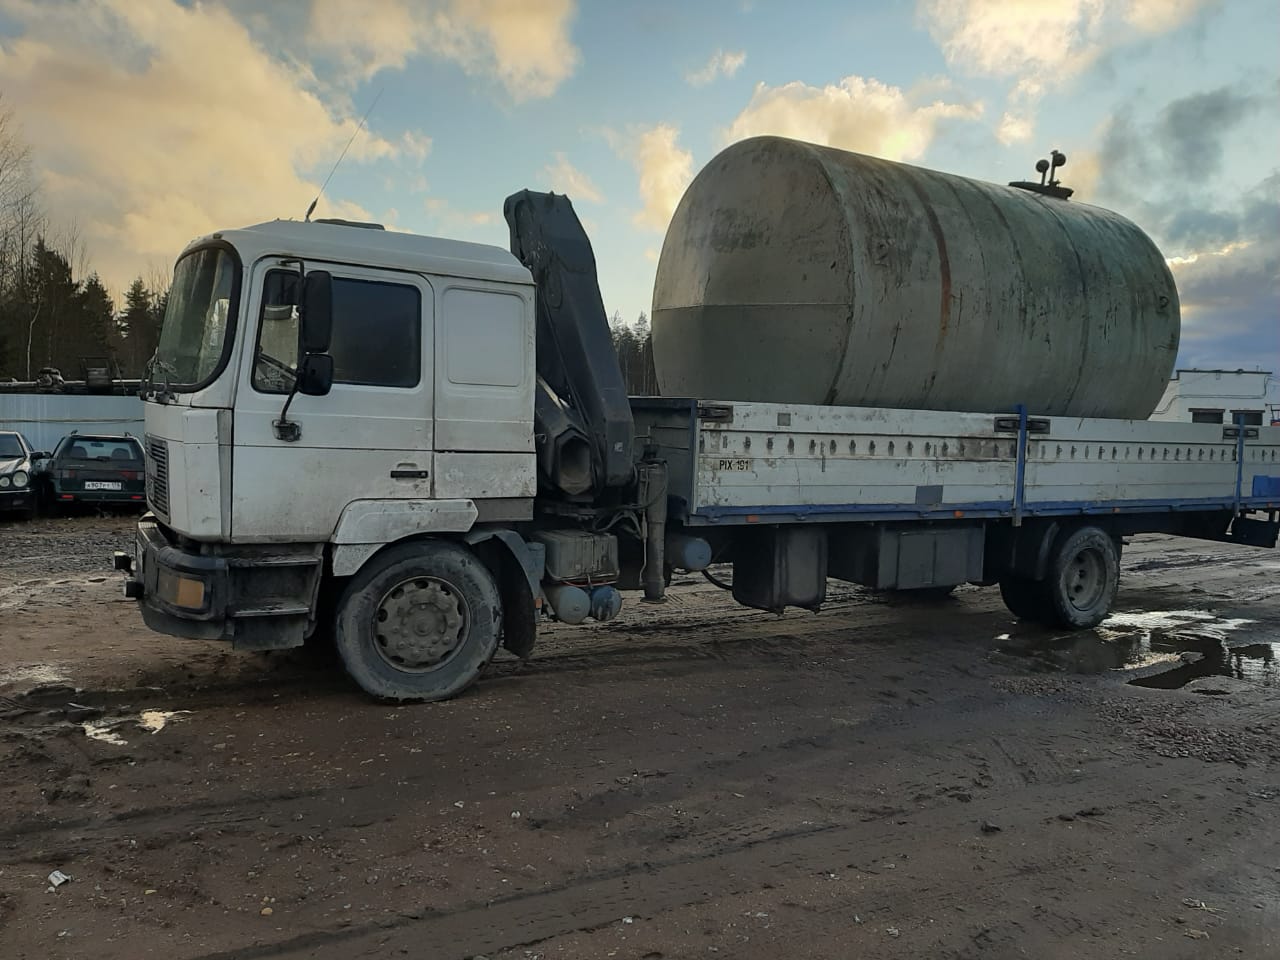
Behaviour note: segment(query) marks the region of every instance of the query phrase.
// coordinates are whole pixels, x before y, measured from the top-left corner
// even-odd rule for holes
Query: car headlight
[[[0,476],[0,489],[6,488],[10,486],[11,481],[9,476]]]
[[[29,481],[29,474],[23,470],[19,470],[12,475],[12,482],[15,487],[25,487]]]

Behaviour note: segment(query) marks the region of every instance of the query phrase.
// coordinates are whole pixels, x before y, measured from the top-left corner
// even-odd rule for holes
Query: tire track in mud
[[[396,951],[443,960],[531,947],[558,936],[598,930],[628,916],[651,918],[678,908],[766,888],[818,874],[838,873],[877,874],[875,864],[898,855],[905,843],[898,831],[884,831],[879,825],[896,818],[906,820],[896,824],[936,835],[974,836],[975,821],[983,815],[969,805],[942,802],[901,816],[895,811],[856,824],[836,823],[765,833],[756,822],[718,834],[719,844],[694,854],[629,863],[608,871],[572,878],[556,886],[444,910],[410,908],[393,919],[345,927],[313,930],[274,943],[198,955],[191,960],[254,960],[308,956],[318,960],[395,955]],[[1094,804],[1093,785],[1066,786],[1041,784],[1015,791],[1016,810],[1006,802],[999,811],[1006,830],[1040,823],[1045,810],[1077,809]],[[1088,856],[1064,851],[1050,863],[1027,863],[976,877],[963,893],[973,901],[984,891],[1036,874],[1058,874],[1080,870]],[[1145,804],[1146,800],[1125,798],[1124,803]]]
[[[396,805],[393,799],[405,788],[437,784],[441,772],[433,766],[420,772],[399,774],[393,781],[297,788],[128,809],[120,812],[51,820],[32,819],[0,827],[0,863],[13,864],[45,859],[47,849],[78,850],[77,854],[144,834],[158,843],[180,839],[213,824],[231,828],[227,833],[298,829],[297,823],[325,824],[308,832],[325,834],[394,819]],[[847,761],[857,752],[864,776],[880,769],[884,752],[911,747],[912,734],[889,701],[890,714],[877,719],[870,714],[855,721],[840,719],[809,727],[800,737],[788,730],[729,756],[687,758],[666,770],[659,766],[635,773],[636,784],[610,785],[580,797],[572,808],[531,818],[530,827],[555,831],[595,825],[633,814],[651,817],[688,795],[687,782],[712,777],[728,791],[736,784],[759,785],[762,775],[783,780],[810,780],[816,768]],[[940,764],[961,758],[972,764],[975,754],[966,741],[983,729],[982,711],[990,707],[990,698],[970,694],[927,708],[945,713],[954,745],[928,748]],[[1065,782],[1067,775],[1058,760],[1028,748],[1017,759],[1025,774],[1013,786]],[[840,808],[867,819],[881,816],[887,805],[871,795],[841,797]],[[562,784],[558,771],[534,767],[521,771],[521,789],[532,792]],[[939,803],[953,798],[959,787],[954,784],[925,797],[917,784],[902,783],[902,795]],[[633,758],[638,765],[662,764],[663,753],[640,754]],[[980,768],[1001,762],[998,748],[978,758]],[[107,757],[109,763],[129,762],[131,754]],[[336,808],[331,797],[335,789],[343,795],[343,805]],[[980,781],[973,781],[965,789],[981,793]],[[696,842],[699,833],[692,830],[686,838]],[[390,811],[371,818],[367,811]]]

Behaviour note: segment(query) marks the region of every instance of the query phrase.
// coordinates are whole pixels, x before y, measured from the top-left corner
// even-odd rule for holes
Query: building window
[[[1262,426],[1262,410],[1232,410],[1231,423],[1240,423],[1247,426]]]
[[[1191,409],[1191,416],[1192,422],[1199,423],[1223,424],[1223,409]]]

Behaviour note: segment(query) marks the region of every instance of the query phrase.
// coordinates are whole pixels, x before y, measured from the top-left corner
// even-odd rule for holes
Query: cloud
[[[403,155],[413,158],[420,163],[424,161],[429,154],[433,144],[432,137],[422,135],[410,130],[405,130],[400,140],[400,147]]]
[[[744,51],[732,52],[717,50],[710,58],[704,66],[697,70],[687,73],[685,78],[688,83],[694,86],[703,86],[711,83],[720,76],[731,77],[738,71],[745,62],[746,56]]]
[[[682,195],[693,176],[693,155],[678,145],[679,129],[666,123],[632,132],[624,143],[615,139],[615,149],[629,155],[639,174],[639,190],[643,204],[642,210],[633,217],[637,225],[660,232],[665,230]]]
[[[972,119],[981,115],[981,103],[948,103],[940,99],[926,100],[946,87],[941,81],[928,81],[910,93],[876,81],[850,75],[837,84],[819,88],[796,82],[774,87],[758,83],[748,104],[719,136],[724,144],[754,136],[772,134],[870,153],[890,159],[911,160],[922,155],[932,139],[938,122],[950,118]],[[694,173],[693,155],[679,145],[679,129],[664,123],[648,128],[631,128],[625,135],[605,130],[605,136],[618,154],[631,160],[639,175],[639,191],[644,207],[632,218],[638,226],[663,232]]]
[[[89,0],[71,5],[7,0],[5,13],[21,33],[0,40],[0,85],[29,139],[48,205],[55,221],[76,222],[88,247],[90,262],[117,291],[135,274],[172,260],[189,239],[214,229],[303,214],[319,185],[306,172],[328,167],[357,127],[356,119],[337,120],[309,88],[307,71],[269,56],[227,9],[213,4],[188,6],[154,0]],[[345,164],[404,156],[424,157],[430,141],[415,135],[392,142],[365,129],[354,141]],[[370,220],[369,212],[341,200],[337,181],[319,209],[321,213]]]
[[[1198,8],[1203,7],[1208,0],[1131,0],[1121,5],[1123,19],[1133,27],[1148,33],[1164,32],[1175,28],[1190,18]]]
[[[576,168],[569,162],[566,154],[558,151],[555,155],[555,162],[544,167],[543,176],[551,189],[560,191],[572,199],[595,203],[602,203],[604,199],[600,191],[587,175]]]
[[[1128,202],[1150,196],[1154,207],[1162,208],[1149,215],[1170,216],[1204,201],[1188,197],[1188,193],[1206,194],[1222,170],[1225,153],[1225,142],[1247,119],[1276,109],[1280,87],[1272,88],[1266,96],[1239,86],[1228,86],[1190,94],[1167,103],[1146,119],[1136,114],[1143,101],[1124,103],[1105,121],[1098,150],[1099,194],[1106,198]],[[1159,202],[1173,197],[1170,205]]]
[[[914,93],[871,79],[848,75],[837,84],[815,87],[797,81],[774,87],[758,83],[746,108],[734,119],[723,135],[725,143],[763,134],[785,136],[871,154],[893,160],[912,160],[921,157],[933,138],[938,123],[946,119],[973,119],[982,115],[981,102],[944,102],[941,98],[922,103],[924,88]]]
[[[1178,286],[1183,316],[1183,340],[1179,363],[1233,368],[1258,364],[1280,369],[1280,341],[1275,334],[1280,303],[1280,168],[1270,156],[1270,169],[1255,186],[1239,194],[1224,169],[1224,141],[1253,122],[1266,125],[1276,109],[1276,89],[1265,94],[1238,87],[1225,87],[1191,94],[1154,107],[1141,100],[1124,105],[1106,123],[1097,154],[1097,198],[1135,220],[1166,254]]]
[[[495,79],[516,102],[551,95],[574,71],[581,58],[568,33],[576,8],[574,0],[377,0],[313,0],[306,38],[310,51],[336,58],[351,80],[366,80],[385,69],[401,69],[412,56],[425,53],[454,62],[470,75]]]
[[[1249,191],[1240,203],[1218,210],[1181,211],[1165,223],[1182,238],[1183,253],[1169,259],[1183,306],[1184,353],[1193,353],[1201,363],[1214,356],[1217,362],[1263,362],[1275,370],[1280,359],[1280,340],[1275,333],[1280,316],[1280,239],[1274,226],[1280,222],[1280,169]]]
[[[1047,86],[1063,85],[1090,67],[1104,52],[1144,34],[1165,33],[1177,28],[1209,0],[1061,0],[1053,3],[1030,0],[918,0],[918,18],[942,50],[949,64],[965,74],[1006,78],[1016,81],[997,129],[997,139],[1006,144],[1028,140],[1034,132],[1035,109]]]
[[[1223,160],[1223,136],[1262,104],[1260,98],[1226,87],[1211,91],[1191,95],[1170,103],[1162,112],[1158,122],[1158,131],[1164,148],[1165,160],[1176,174],[1193,179],[1203,179],[1217,172]]]
[[[454,207],[446,198],[430,197],[423,202],[423,210],[434,224],[432,228],[443,235],[450,235],[466,228],[486,227],[497,223],[498,217],[491,211],[464,210]]]

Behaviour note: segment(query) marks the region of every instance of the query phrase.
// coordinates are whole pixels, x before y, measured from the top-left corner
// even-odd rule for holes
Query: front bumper
[[[199,639],[231,639],[230,624],[226,616],[229,587],[228,563],[224,557],[200,555],[172,544],[154,517],[146,516],[139,521],[136,538],[136,564],[130,586],[126,586],[127,595],[140,596],[143,620],[149,628],[169,635]]]
[[[246,546],[212,543],[186,547],[173,538],[152,514],[143,515],[138,524],[134,559],[117,555],[116,567],[131,573],[125,585],[125,595],[139,600],[143,620],[150,629],[173,636],[200,639],[230,640],[237,649],[281,649],[301,645],[312,630],[324,557],[323,544]]]
[[[35,494],[31,486],[20,488],[8,487],[0,490],[0,512],[15,511],[29,511],[35,506]]]

